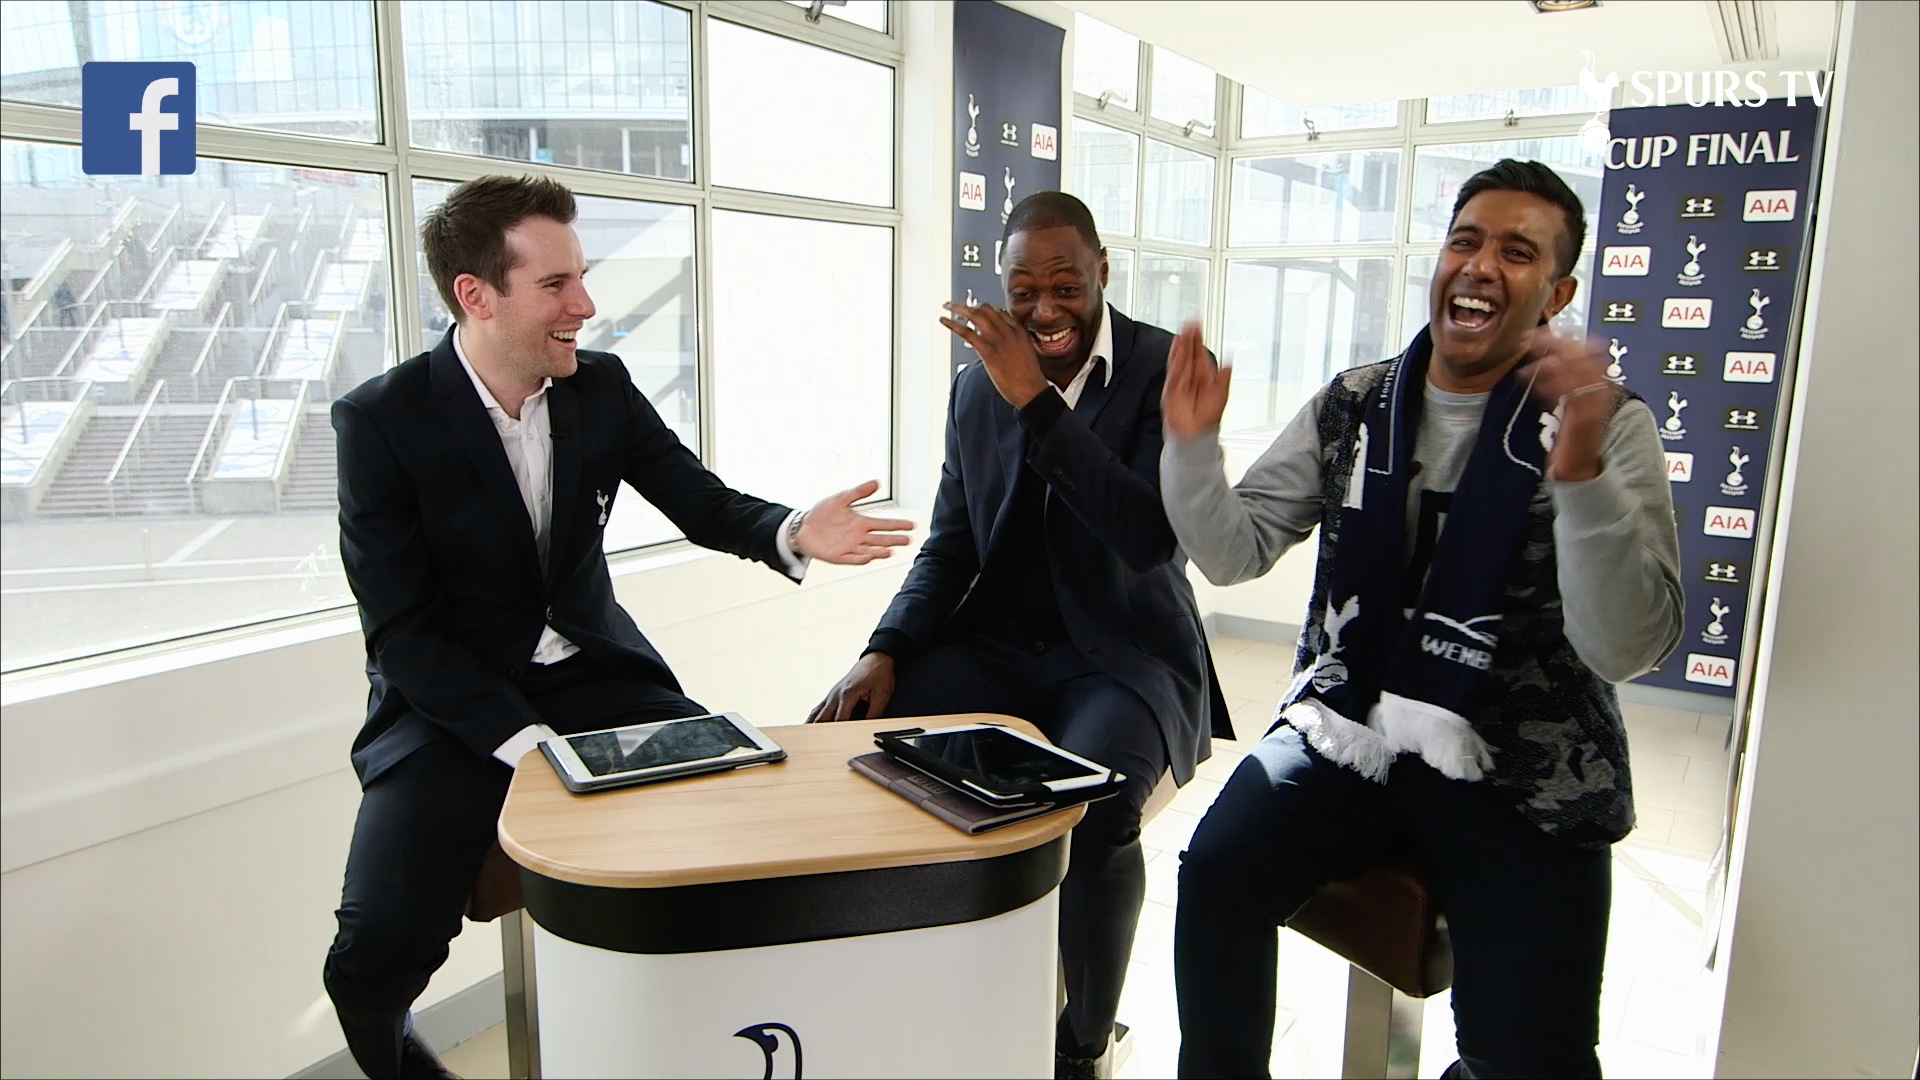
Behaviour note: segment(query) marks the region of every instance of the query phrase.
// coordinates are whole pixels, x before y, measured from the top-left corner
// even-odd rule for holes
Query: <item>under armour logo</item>
[[[1714,208],[1714,200],[1710,197],[1704,198],[1689,198],[1686,202],[1687,212],[1691,214],[1702,214],[1711,213]]]
[[[1631,318],[1634,312],[1634,305],[1630,302],[1612,302],[1607,305],[1606,316],[1611,319]]]
[[[1666,357],[1665,374],[1695,374],[1697,358],[1690,355],[1670,354]]]
[[[1731,426],[1737,426],[1750,427],[1756,425],[1758,417],[1757,410],[1729,410],[1727,423]]]
[[[1777,268],[1779,257],[1779,251],[1773,250],[1755,249],[1747,253],[1747,268]]]
[[[968,243],[961,246],[961,263],[963,267],[976,268],[981,267],[981,245]]]
[[[1011,144],[1017,143],[1018,139],[1018,128],[1017,124],[1009,122],[1001,124],[1001,142]]]
[[[1716,580],[1725,581],[1734,581],[1737,577],[1737,570],[1733,564],[1714,562],[1709,565],[1709,577]]]

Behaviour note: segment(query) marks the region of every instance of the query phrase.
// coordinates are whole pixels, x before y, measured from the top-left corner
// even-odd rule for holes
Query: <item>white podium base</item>
[[[674,954],[624,953],[576,944],[535,926],[542,1072],[552,1078],[631,1077],[792,1078],[1051,1077],[1056,1009],[1058,888],[1024,907],[983,920],[912,930],[727,951]]]

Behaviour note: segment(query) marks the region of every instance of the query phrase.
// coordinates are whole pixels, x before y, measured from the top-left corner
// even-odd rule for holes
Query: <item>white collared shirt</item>
[[[482,381],[462,349],[458,326],[453,331],[453,348],[494,425],[529,516],[542,571],[546,570],[550,549],[552,502],[552,457],[551,420],[547,405],[547,391],[552,387],[552,378],[544,379],[539,389],[522,401],[518,420],[509,415]],[[557,633],[551,626],[545,626],[531,658],[534,664],[555,664],[579,651],[578,647]]]
[[[546,570],[550,549],[552,502],[552,454],[551,423],[547,393],[554,381],[549,377],[521,403],[519,419],[509,416],[480,378],[462,349],[458,325],[454,326],[452,347],[501,438],[503,448],[530,519],[542,571]],[[558,734],[545,724],[525,726],[495,750],[493,756],[511,767],[542,741]],[[554,664],[578,652],[580,648],[546,624],[530,660],[537,664]],[[788,541],[791,523],[801,511],[795,510],[783,521],[776,538],[777,551],[795,579],[802,577],[811,560],[794,553]]]
[[[1070,410],[1075,407],[1095,367],[1101,367],[1103,386],[1110,385],[1114,360],[1113,355],[1112,309],[1110,304],[1103,304],[1099,326],[1087,362],[1076,374],[1065,389],[1059,390]]]

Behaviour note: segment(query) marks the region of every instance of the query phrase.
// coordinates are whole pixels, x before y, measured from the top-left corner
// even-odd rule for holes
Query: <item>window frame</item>
[[[698,396],[699,445],[692,448],[704,463],[717,460],[714,388],[712,222],[718,209],[888,227],[896,269],[905,265],[901,206],[906,93],[900,0],[887,0],[886,33],[823,15],[816,23],[801,7],[730,0],[650,0],[689,13],[691,180],[670,180],[564,165],[481,156],[412,146],[401,0],[369,0],[372,13],[376,142],[204,123],[196,124],[196,155],[291,168],[325,169],[379,177],[384,184],[390,288],[387,320],[394,364],[413,356],[422,337],[413,187],[416,180],[458,183],[492,173],[542,175],[564,182],[578,195],[689,206],[694,214],[696,392]],[[715,186],[704,148],[711,143],[707,43],[711,20],[725,21],[891,68],[892,139],[891,199],[885,208]],[[56,665],[98,662],[130,651],[236,634],[262,633],[290,623],[352,611],[352,602],[319,605],[298,614],[261,615],[184,634],[162,632],[133,644],[102,642],[5,670],[7,678]],[[78,147],[81,141],[80,108],[8,99],[0,113],[0,139]],[[889,370],[893,406],[886,417],[886,489],[870,503],[891,503],[900,492],[899,382],[904,320],[897,272],[887,301],[894,313]],[[690,544],[679,538],[608,551],[611,560],[631,559]]]

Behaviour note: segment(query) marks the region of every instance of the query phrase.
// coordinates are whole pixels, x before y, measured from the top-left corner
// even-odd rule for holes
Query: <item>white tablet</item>
[[[722,713],[606,729],[553,738],[539,743],[543,752],[570,791],[585,792],[784,760],[787,752],[736,713]]]

